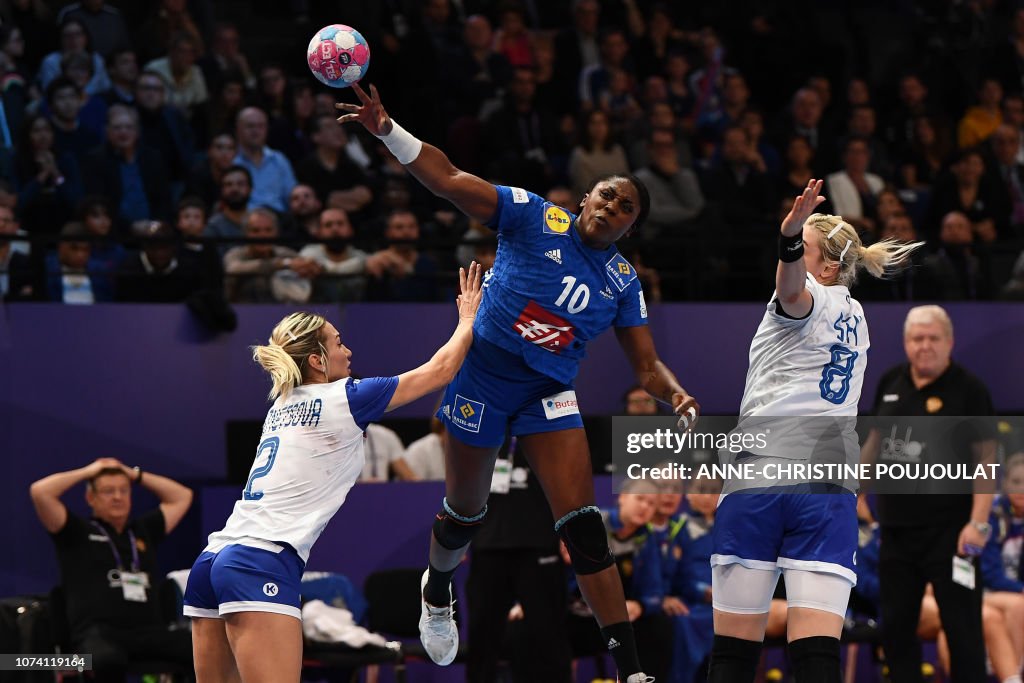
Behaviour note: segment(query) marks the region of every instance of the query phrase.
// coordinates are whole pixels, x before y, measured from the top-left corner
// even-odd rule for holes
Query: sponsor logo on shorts
[[[546,257],[552,260],[560,265],[562,264],[562,259],[560,249],[554,249],[545,252]]]
[[[513,203],[518,204],[523,204],[529,202],[529,197],[527,191],[521,188],[517,187],[510,187]]]
[[[480,432],[481,420],[486,404],[466,398],[459,394],[457,394],[449,416],[452,423],[464,430],[476,433]]]
[[[637,273],[621,254],[616,253],[606,264],[606,272],[609,277],[621,293],[637,277]]]
[[[646,319],[648,316],[646,304],[643,291],[642,290],[638,292],[639,297],[640,313],[641,318]]]
[[[534,301],[530,301],[513,324],[513,330],[525,340],[555,353],[560,353],[573,342],[574,336],[572,325],[560,317],[546,310]]]
[[[278,595],[279,590],[278,585],[272,582],[269,582],[264,584],[262,589],[264,594],[270,597],[274,597]]]
[[[562,235],[566,234],[569,229],[571,223],[571,219],[569,215],[565,210],[555,206],[548,206],[545,210],[543,232],[547,234],[553,234]]]
[[[579,413],[577,398],[574,390],[568,390],[542,399],[542,405],[545,413],[546,419],[550,420]]]

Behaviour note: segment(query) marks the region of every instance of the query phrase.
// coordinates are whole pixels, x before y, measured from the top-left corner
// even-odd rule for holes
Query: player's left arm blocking
[[[686,427],[692,428],[700,413],[700,406],[693,397],[689,395],[669,368],[659,359],[650,330],[646,325],[615,328],[617,338],[631,364],[638,382],[652,396],[672,406],[674,413],[687,418]]]

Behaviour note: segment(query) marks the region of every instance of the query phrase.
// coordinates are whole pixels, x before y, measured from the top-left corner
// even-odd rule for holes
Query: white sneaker
[[[632,675],[631,675],[626,679],[626,683],[654,683],[655,679],[653,676],[648,676],[643,673],[637,673]]]
[[[423,573],[421,580],[421,616],[419,622],[420,639],[428,656],[438,665],[446,666],[454,660],[457,654],[459,646],[459,639],[458,628],[454,620],[454,599],[446,607],[436,607],[429,605],[422,596],[422,591],[428,581],[429,569]],[[630,683],[634,683],[631,676]],[[449,591],[451,598],[451,587]]]

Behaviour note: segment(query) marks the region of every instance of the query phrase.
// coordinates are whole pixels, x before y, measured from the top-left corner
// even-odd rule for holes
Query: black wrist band
[[[779,260],[784,263],[794,262],[801,259],[804,253],[804,249],[802,233],[792,236],[787,236],[780,233],[778,249]]]

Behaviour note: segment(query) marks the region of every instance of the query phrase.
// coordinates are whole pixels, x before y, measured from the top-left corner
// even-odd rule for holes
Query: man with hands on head
[[[101,458],[82,468],[53,474],[31,484],[30,493],[37,515],[55,543],[73,650],[92,654],[95,682],[124,681],[124,669],[130,659],[173,660],[191,666],[191,637],[187,630],[168,630],[159,608],[156,546],[176,527],[191,506],[193,491],[169,478],[127,466],[115,458]],[[66,491],[85,481],[85,498],[93,513],[88,520],[69,511],[60,498]],[[132,515],[132,484],[144,486],[160,500],[159,507],[137,516]]]

